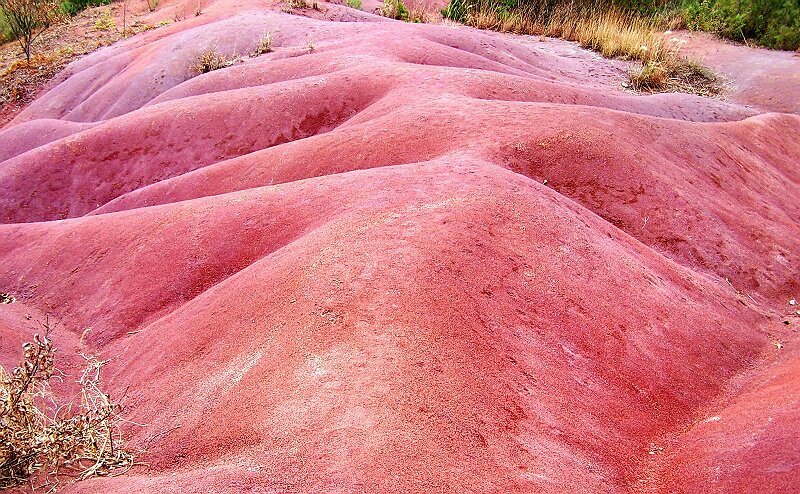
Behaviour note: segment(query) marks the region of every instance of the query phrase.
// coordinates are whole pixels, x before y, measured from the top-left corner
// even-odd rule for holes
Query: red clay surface
[[[72,64],[62,80],[0,132],[0,290],[13,293],[18,302],[0,307],[0,363],[13,364],[35,321],[47,313],[63,318],[54,336],[65,370],[77,368],[80,350],[107,358],[106,386],[127,406],[125,433],[145,464],[120,477],[67,485],[62,492],[287,492],[796,493],[800,488],[800,355],[793,297],[800,295],[800,115],[765,112],[764,107],[676,94],[645,96],[622,92],[627,67],[564,42],[491,34],[460,27],[404,24],[328,4],[301,17],[245,2],[204,5],[203,15],[133,37]],[[246,56],[233,66],[197,77],[188,69],[197,53],[207,47]],[[266,30],[273,34],[275,52],[253,58],[246,57]]]

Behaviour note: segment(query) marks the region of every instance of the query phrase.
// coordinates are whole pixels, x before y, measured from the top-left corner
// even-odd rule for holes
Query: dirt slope
[[[108,357],[107,384],[127,405],[126,435],[144,463],[123,476],[67,485],[62,492],[391,492],[794,493],[800,488],[798,319],[788,301],[800,294],[800,115],[765,112],[765,108],[683,95],[641,96],[621,91],[627,68],[564,42],[484,33],[467,28],[399,23],[334,5],[293,15],[253,2],[220,1],[204,6],[202,15],[136,36],[72,63],[61,81],[0,131],[0,291],[14,293],[18,302],[0,306],[0,363],[12,364],[34,321],[49,313],[63,318],[55,337],[66,371],[77,368],[79,350]],[[190,68],[198,52],[211,47],[241,60],[224,69],[198,76]],[[273,35],[273,53],[248,57],[266,31]]]

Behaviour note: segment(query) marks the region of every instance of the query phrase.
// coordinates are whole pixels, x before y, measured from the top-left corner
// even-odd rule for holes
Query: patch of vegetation
[[[581,46],[596,51],[609,58],[618,58],[640,61],[642,69],[632,75],[630,86],[639,90],[656,91],[684,91],[702,94],[715,94],[719,92],[711,89],[717,79],[708,71],[699,72],[692,70],[697,64],[680,56],[661,31],[669,27],[664,16],[644,15],[612,5],[597,9],[597,4],[554,3],[550,0],[528,0],[524,3],[513,0],[452,0],[442,13],[445,17],[480,28],[506,32],[557,37],[579,42]],[[689,83],[698,83],[697,87]],[[692,77],[685,76],[692,72]]]
[[[347,0],[347,5],[352,8],[357,10],[361,10],[362,6],[362,0]]]
[[[86,356],[87,366],[77,382],[81,390],[79,403],[60,403],[51,391],[49,383],[55,372],[54,359],[55,350],[49,337],[50,328],[45,322],[45,336],[34,335],[34,342],[24,344],[22,361],[10,373],[0,366],[0,488],[8,488],[30,482],[32,490],[37,487],[35,479],[45,480],[48,475],[70,471],[79,481],[94,476],[106,476],[124,473],[133,463],[133,454],[120,446],[120,435],[117,424],[120,408],[100,387],[100,371],[105,362]]]
[[[408,9],[405,5],[402,0],[384,0],[380,10],[382,16],[398,20],[408,21],[410,17],[410,13]]]
[[[447,8],[442,11],[444,17],[469,24],[469,18],[476,15],[492,17],[491,13],[509,26],[531,18],[536,22],[550,24],[555,20],[564,25],[581,18],[610,15],[621,16],[627,21],[634,24],[644,21],[651,24],[652,29],[671,29],[685,25],[688,29],[712,32],[733,40],[743,42],[754,41],[763,46],[794,51],[800,47],[800,2],[796,0],[554,0],[452,0]]]

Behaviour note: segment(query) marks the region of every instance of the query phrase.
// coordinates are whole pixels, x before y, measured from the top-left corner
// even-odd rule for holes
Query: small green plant
[[[362,1],[360,0],[347,0],[347,5],[351,8],[358,10],[361,10],[362,6]]]
[[[402,0],[384,0],[380,12],[382,16],[398,20],[408,21],[410,17],[409,11]]]
[[[100,370],[105,363],[92,357],[84,357],[88,365],[77,381],[81,389],[80,404],[60,404],[50,389],[49,382],[55,371],[54,360],[55,350],[49,337],[50,327],[45,322],[45,336],[34,335],[34,341],[23,345],[23,357],[19,365],[9,373],[0,365],[0,489],[9,488],[28,482],[34,490],[37,473],[42,472],[47,475],[70,469],[80,481],[93,476],[105,476],[123,473],[133,464],[133,453],[121,448],[117,423],[120,407],[100,388]]]
[[[287,0],[286,5],[291,9],[304,9],[309,7],[308,1],[304,0]]]
[[[256,57],[262,54],[268,53],[273,51],[272,46],[273,39],[271,33],[267,32],[260,38],[258,43],[256,47],[250,56],[252,57]]]
[[[171,24],[171,21],[169,20],[164,19],[164,20],[159,21],[156,26],[157,27],[163,27],[168,25]]]
[[[202,74],[227,67],[233,65],[236,60],[227,58],[214,49],[209,49],[200,53],[196,56],[192,67],[197,73]]]
[[[149,11],[151,12],[155,11],[158,6],[159,2],[159,0],[147,0],[147,3]]]
[[[113,16],[111,14],[110,10],[104,10],[94,24],[94,28],[99,31],[108,31],[114,29],[116,26]]]

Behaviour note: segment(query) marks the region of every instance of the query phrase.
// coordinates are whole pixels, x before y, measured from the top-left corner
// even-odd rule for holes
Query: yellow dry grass
[[[631,73],[631,85],[634,89],[651,92],[676,90],[711,95],[720,93],[714,75],[694,62],[683,57],[670,45],[663,31],[674,23],[672,19],[644,17],[612,8],[597,10],[579,7],[574,4],[562,4],[546,15],[541,11],[528,10],[502,11],[487,3],[483,3],[470,10],[465,17],[465,23],[478,28],[513,33],[557,37],[578,42],[581,46],[598,52],[607,58],[621,58],[640,62],[642,67]]]

